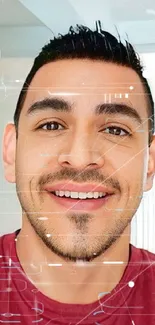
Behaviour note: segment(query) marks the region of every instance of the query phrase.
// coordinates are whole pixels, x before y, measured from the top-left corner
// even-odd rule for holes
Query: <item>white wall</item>
[[[0,137],[2,141],[4,127],[9,121],[13,121],[13,115],[19,93],[26,76],[30,69],[34,59],[28,58],[2,58],[0,61],[0,123]],[[152,190],[144,194],[144,196],[140,206],[132,222],[132,227],[131,242],[138,247],[142,247],[154,252],[155,252],[155,242],[154,240],[155,230],[155,182]],[[1,155],[0,166],[0,235],[2,234],[11,232],[21,227],[21,209],[17,199],[15,185],[6,182],[3,174],[2,157]],[[155,53],[146,54],[140,55],[146,67],[146,71],[153,94],[155,100]]]
[[[1,59],[0,62],[0,138],[2,139],[4,127],[8,122],[13,121],[13,116],[15,109],[18,96],[23,83],[25,78],[31,67],[34,60],[26,58],[10,58],[6,59]],[[21,211],[19,203],[16,194],[15,185],[6,182],[3,175],[2,158],[0,161],[0,234],[11,232],[17,229],[21,226]],[[20,80],[20,82],[16,82],[16,80]],[[0,142],[2,146],[2,141],[0,141]]]
[[[144,193],[144,195],[142,201],[132,222],[132,227],[131,242],[137,246],[138,247],[142,247],[147,249],[153,252],[155,252],[155,243],[154,239],[155,233],[155,179],[154,181],[154,185],[152,189],[148,192]],[[147,53],[145,54],[141,54],[140,56],[142,61],[145,68],[144,73],[147,78],[151,88],[152,94],[155,102],[155,53]]]

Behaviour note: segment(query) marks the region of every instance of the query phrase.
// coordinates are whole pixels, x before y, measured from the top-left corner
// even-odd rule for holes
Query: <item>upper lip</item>
[[[58,183],[60,184],[52,185],[46,185],[44,189],[47,191],[51,192],[56,191],[62,191],[79,192],[101,192],[109,194],[113,194],[114,192],[115,191],[107,187],[102,185],[92,184],[87,184],[81,185],[77,184],[63,183]]]

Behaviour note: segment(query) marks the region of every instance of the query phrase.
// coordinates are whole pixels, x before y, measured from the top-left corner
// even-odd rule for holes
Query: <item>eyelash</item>
[[[45,123],[40,125],[37,129],[43,129],[44,126],[47,125],[45,126],[53,124],[61,125],[62,128],[63,126],[61,124],[55,121],[49,121],[51,122],[47,122]],[[49,129],[45,130],[46,131],[60,131],[58,130],[47,130]]]
[[[109,134],[114,136],[118,136],[122,137],[127,136],[131,136],[131,133],[126,130],[125,129],[115,125],[111,125],[113,126],[106,127],[106,129],[115,129],[120,130],[126,133],[125,135],[114,134],[108,133]],[[51,122],[47,122],[45,123],[40,125],[37,129],[42,129],[43,131],[43,127],[48,125],[55,124],[59,125],[64,128],[61,124],[55,121],[49,121]],[[51,131],[59,131],[62,129],[58,130],[60,129],[52,130],[47,130],[49,129],[45,130],[46,132]],[[104,130],[100,131],[100,132],[104,132],[102,131]]]
[[[113,136],[121,136],[119,137],[131,136],[132,134],[123,128],[115,125],[110,126],[106,127],[106,129],[114,129],[123,131],[125,134],[123,135],[117,134],[115,134],[107,133]]]

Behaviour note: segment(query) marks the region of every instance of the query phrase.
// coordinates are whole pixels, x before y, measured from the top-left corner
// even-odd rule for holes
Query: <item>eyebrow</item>
[[[31,116],[37,112],[43,112],[51,110],[54,111],[58,112],[73,113],[74,111],[74,105],[63,99],[57,98],[45,98],[45,99],[33,103],[29,108],[26,114],[26,116]],[[127,116],[140,124],[142,124],[142,120],[137,110],[130,106],[126,104],[122,103],[103,103],[98,105],[97,105],[94,112],[96,116],[97,115],[107,114],[110,115],[116,115],[118,114]]]

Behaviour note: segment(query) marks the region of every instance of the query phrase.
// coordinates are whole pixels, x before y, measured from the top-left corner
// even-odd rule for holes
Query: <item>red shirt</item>
[[[89,304],[71,304],[61,303],[51,299],[40,292],[29,280],[23,270],[17,257],[15,244],[16,232],[14,233],[5,235],[0,238],[0,323],[28,325],[32,324],[51,325],[58,325],[62,324],[69,325],[126,325],[155,325],[155,254],[149,252],[145,250],[137,248],[130,244],[130,259],[122,278],[118,285],[108,294],[104,295],[100,301],[96,299],[96,302]],[[131,280],[134,286],[130,286]],[[103,291],[101,287],[101,292]]]

